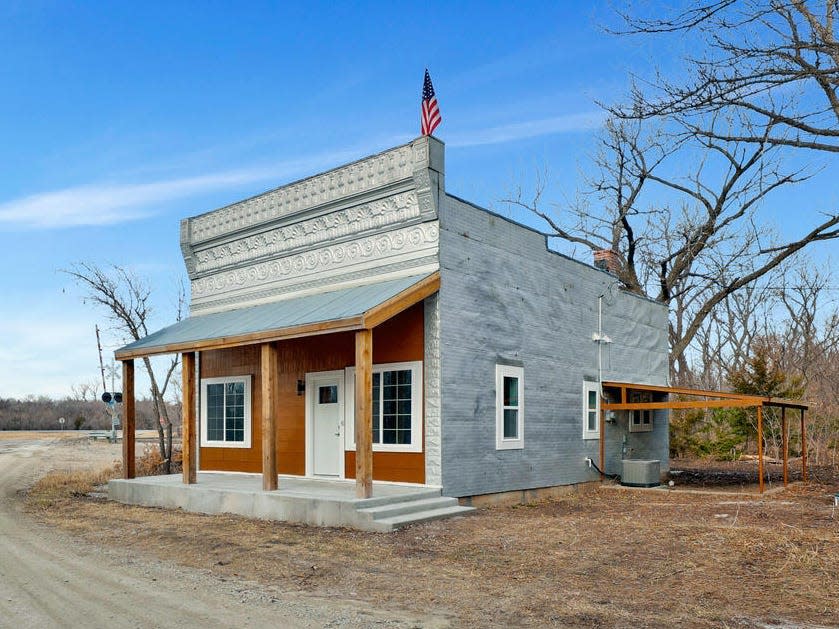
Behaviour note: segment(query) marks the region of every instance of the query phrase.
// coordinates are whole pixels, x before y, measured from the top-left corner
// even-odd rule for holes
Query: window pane
[[[503,402],[504,406],[518,406],[518,378],[508,376],[504,376],[503,383]]]
[[[331,386],[321,386],[318,390],[318,400],[319,404],[332,404],[338,402],[338,387],[335,385]]]
[[[639,425],[640,423],[640,416],[641,412],[637,410],[632,411],[633,420],[632,418],[632,420],[634,425]]]
[[[410,430],[411,426],[411,420],[410,416],[399,415],[397,418],[397,429],[402,430],[400,431]]]
[[[596,409],[597,405],[597,391],[593,390],[588,390],[588,409]]]
[[[503,437],[506,439],[514,439],[518,438],[518,410],[514,409],[504,409],[504,416]]]
[[[381,443],[388,444],[411,444],[411,422],[412,374],[411,370],[395,370],[382,372],[381,377]]]
[[[224,438],[223,428],[224,424],[224,384],[209,384],[207,387],[207,439],[211,441],[222,441]]]
[[[226,383],[226,423],[225,440],[235,442],[244,442],[244,382]]]
[[[598,430],[597,413],[596,411],[589,411],[587,415],[588,420],[587,421],[588,425],[587,430],[594,431]]]
[[[226,441],[243,441],[244,413],[243,399],[241,401],[236,393],[227,395],[225,407],[226,414],[225,417]]]
[[[397,444],[397,431],[395,428],[391,429],[385,428],[382,432],[382,439],[384,444]]]
[[[372,443],[381,443],[380,427],[381,405],[381,373],[372,373],[372,380],[373,389],[372,396]]]

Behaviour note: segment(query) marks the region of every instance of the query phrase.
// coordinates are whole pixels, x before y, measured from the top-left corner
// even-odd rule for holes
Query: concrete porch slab
[[[184,485],[180,474],[109,481],[109,498],[122,503],[176,509],[209,514],[230,513],[260,519],[276,520],[322,526],[346,527],[374,531],[389,531],[416,521],[427,521],[429,508],[436,509],[436,517],[448,517],[473,509],[457,506],[457,500],[441,497],[440,487],[384,482],[373,482],[373,497],[368,499],[355,498],[355,480],[322,479],[279,476],[279,490],[267,492],[262,490],[262,476],[257,474],[233,474],[201,472],[195,485]],[[416,519],[404,516],[397,521],[383,516],[388,511],[376,508],[399,504],[401,514],[416,513]]]

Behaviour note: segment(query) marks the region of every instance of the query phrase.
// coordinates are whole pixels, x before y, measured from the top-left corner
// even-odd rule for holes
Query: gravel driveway
[[[218,577],[199,570],[189,569],[143,558],[117,548],[104,548],[85,543],[32,523],[21,511],[19,492],[47,470],[109,462],[119,456],[119,446],[92,445],[81,461],[78,452],[87,445],[46,438],[27,440],[20,439],[0,441],[0,627],[30,627],[280,627],[414,627],[423,625],[407,617],[394,617],[352,602],[288,596],[265,586]]]

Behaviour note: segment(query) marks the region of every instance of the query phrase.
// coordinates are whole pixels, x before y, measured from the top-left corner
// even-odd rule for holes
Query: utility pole
[[[109,392],[106,382],[101,343],[100,332],[97,324],[95,327],[100,367],[100,371],[103,385],[102,401],[108,406],[111,417],[111,442],[117,442],[117,428],[120,424],[119,419],[115,404],[123,402],[121,392],[114,392],[116,371],[116,367],[113,358],[109,366],[111,378],[111,388]]]
[[[100,366],[100,371],[102,380],[103,388],[103,392],[107,391],[107,388],[105,378],[105,371],[103,362],[101,341],[100,338],[100,332],[97,324],[96,323],[95,328],[97,342],[98,354]]]

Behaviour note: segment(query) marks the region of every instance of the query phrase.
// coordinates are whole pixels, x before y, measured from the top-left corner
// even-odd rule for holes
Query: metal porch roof
[[[227,311],[189,317],[116,350],[116,357],[120,360],[157,354],[215,348],[346,330],[360,329],[372,326],[400,312],[400,302],[404,309],[436,291],[439,286],[439,273],[434,273],[385,281],[294,298]],[[390,307],[391,302],[399,302]]]

